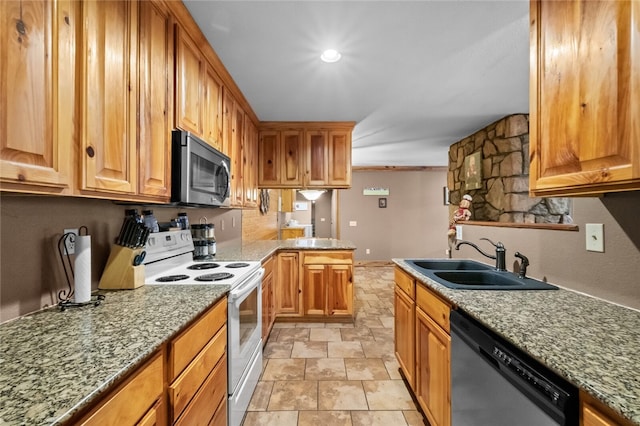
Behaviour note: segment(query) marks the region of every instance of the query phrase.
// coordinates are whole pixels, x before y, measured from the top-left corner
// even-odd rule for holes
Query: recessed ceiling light
[[[332,49],[328,49],[323,52],[321,56],[321,60],[327,63],[333,63],[339,61],[341,58],[341,54],[336,50]]]

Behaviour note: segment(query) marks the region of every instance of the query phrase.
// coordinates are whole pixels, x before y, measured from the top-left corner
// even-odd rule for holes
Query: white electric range
[[[146,244],[145,267],[145,285],[185,285],[185,291],[189,291],[187,285],[229,285],[227,334],[228,392],[228,426],[240,426],[261,373],[262,367],[262,342],[261,338],[262,320],[261,280],[264,273],[261,262],[255,261],[193,261],[194,246],[190,230],[154,233],[150,235]]]

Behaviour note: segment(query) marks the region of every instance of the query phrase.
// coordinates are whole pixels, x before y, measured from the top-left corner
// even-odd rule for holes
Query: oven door
[[[230,292],[228,300],[228,368],[229,375],[228,384],[229,394],[233,394],[237,387],[245,371],[249,366],[251,359],[257,348],[261,346],[262,313],[261,286],[261,279],[265,271],[261,267],[260,270]]]

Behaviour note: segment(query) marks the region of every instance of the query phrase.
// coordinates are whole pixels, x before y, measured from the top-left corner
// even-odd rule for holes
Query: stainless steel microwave
[[[230,158],[212,147],[192,133],[175,129],[172,133],[172,191],[171,202],[183,205],[206,206],[222,207],[230,205]]]

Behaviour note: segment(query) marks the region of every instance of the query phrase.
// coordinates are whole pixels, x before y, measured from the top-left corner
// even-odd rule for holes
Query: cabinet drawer
[[[172,408],[171,413],[171,418],[173,422],[177,419],[194,396],[213,368],[225,354],[227,341],[227,330],[225,325],[196,357],[192,363],[187,366],[174,383],[169,386],[169,396]]]
[[[79,424],[100,426],[111,425],[117,426],[125,424],[134,424],[143,418],[149,409],[161,395],[163,391],[163,366],[161,354],[157,354],[154,358],[141,368],[121,387],[105,399],[104,403],[88,418]]]
[[[448,333],[450,333],[449,320],[450,306],[424,287],[420,285],[416,285],[416,305],[422,309],[429,316]]]
[[[303,265],[314,264],[353,264],[353,253],[350,251],[347,252],[343,251],[338,252],[326,251],[320,252],[303,252]]]
[[[222,400],[227,398],[227,360],[225,355],[222,359],[211,373],[186,409],[175,424],[176,426],[209,425],[214,417],[216,408],[219,406]]]
[[[265,270],[264,276],[266,277],[267,276],[271,273],[273,272],[274,264],[274,257],[272,256],[262,264],[262,266]]]
[[[201,350],[227,321],[227,298],[225,296],[213,307],[179,336],[170,342],[169,365],[169,380],[173,381],[195,357]]]
[[[397,286],[403,290],[406,294],[410,296],[413,301],[415,298],[415,280],[408,274],[399,268],[397,266],[394,270],[394,275],[395,275],[394,279]]]

